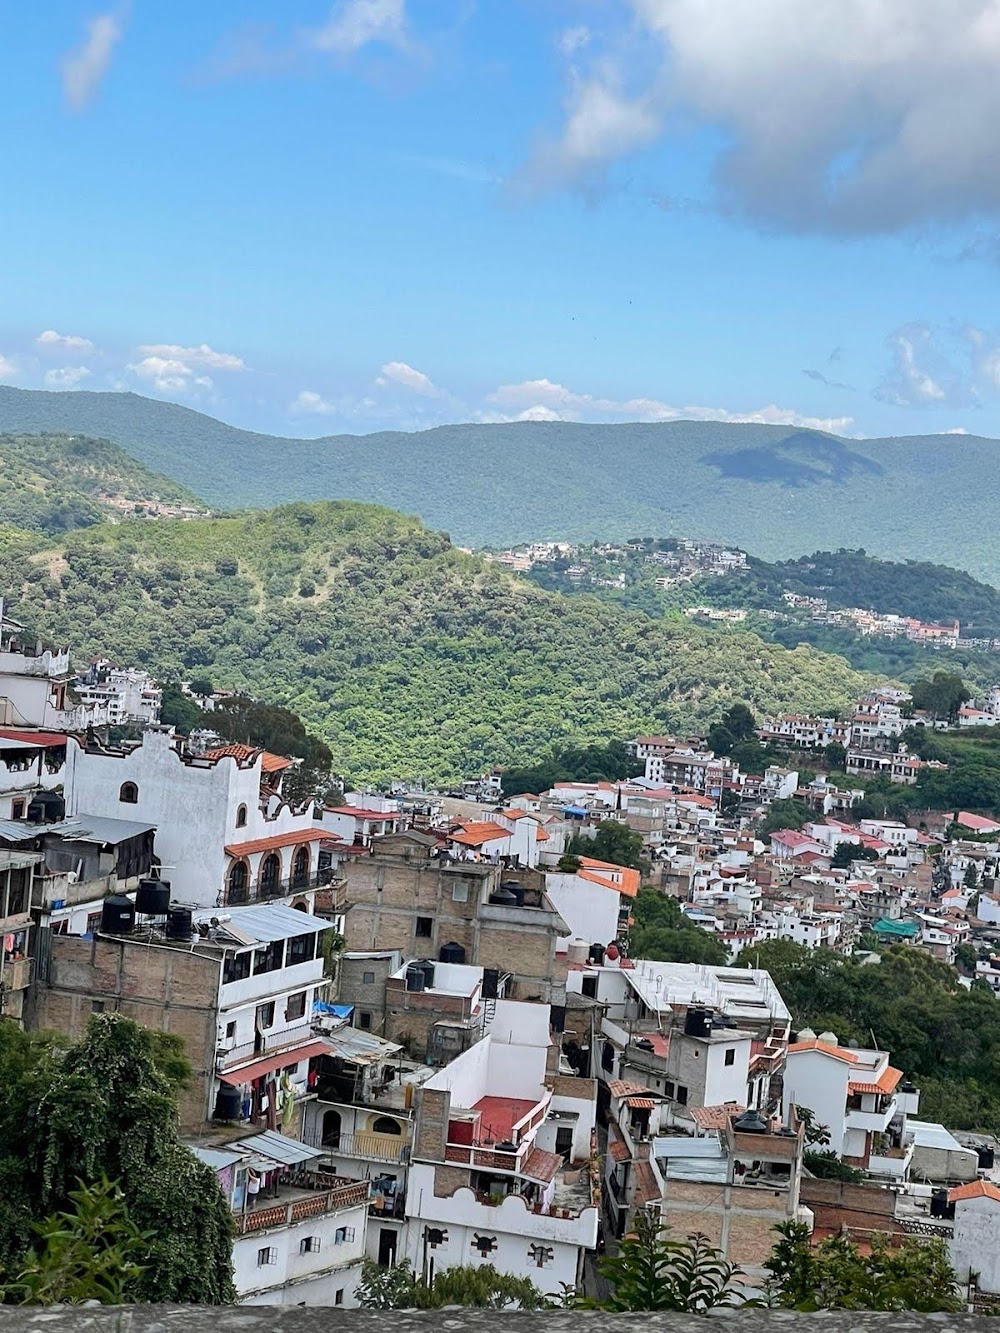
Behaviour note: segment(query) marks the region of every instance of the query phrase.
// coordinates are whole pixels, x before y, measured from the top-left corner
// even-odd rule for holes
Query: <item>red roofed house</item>
[[[403,822],[397,800],[366,793],[347,793],[343,806],[325,807],[322,813],[322,827],[337,835],[347,847],[370,847],[372,838],[398,831]]]
[[[1000,1295],[1000,1189],[991,1181],[980,1179],[950,1190],[949,1203],[954,1209],[953,1234],[948,1243],[950,1260],[960,1282],[964,1284],[973,1272],[977,1275],[976,1286],[978,1291],[991,1295]]]
[[[783,1109],[786,1120],[795,1106],[811,1110],[815,1122],[829,1130],[829,1150],[848,1163],[889,1179],[905,1180],[913,1151],[913,1135],[907,1131],[907,1115],[918,1111],[919,1092],[910,1085],[901,1086],[902,1072],[889,1066],[889,1053],[875,1050],[849,1048],[839,1045],[833,1034],[824,1034],[819,1038],[804,1032],[799,1041],[788,1046],[783,1088]]]
[[[821,855],[829,855],[829,847],[804,833],[787,829],[773,832],[770,836],[770,845],[771,855],[777,860],[787,861],[806,853]]]
[[[959,811],[955,817],[955,823],[975,834],[989,834],[1000,833],[1000,823],[990,819],[964,811]]]
[[[571,932],[556,945],[559,952],[565,951],[574,940],[606,946],[627,933],[628,904],[637,895],[640,885],[640,871],[581,856],[579,869],[574,872],[551,871],[546,874],[546,892]]]
[[[68,742],[65,790],[66,814],[144,821],[156,827],[154,849],[177,902],[202,907],[285,900],[310,904],[317,885],[330,879],[338,837],[317,823],[312,802],[294,806],[281,795],[282,776],[292,762],[248,746],[232,745],[199,757],[184,752],[178,739],[165,731],[149,730],[139,745],[118,749]]]
[[[550,1073],[549,1005],[498,1000],[488,1034],[423,1084],[414,1098],[414,1126],[407,1191],[409,1226],[401,1259],[409,1257],[415,1268],[432,1274],[460,1265],[492,1264],[499,1272],[529,1278],[544,1292],[580,1282],[585,1252],[596,1246],[601,1192],[590,1167],[596,1167],[596,1089],[592,1080]],[[571,1179],[582,1175],[582,1186],[570,1192]]]

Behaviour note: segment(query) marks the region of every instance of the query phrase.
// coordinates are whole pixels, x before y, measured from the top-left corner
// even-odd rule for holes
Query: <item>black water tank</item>
[[[489,903],[497,905],[512,906],[517,905],[518,900],[515,894],[509,889],[505,885],[501,884],[496,890],[489,895]]]
[[[43,790],[37,792],[33,795],[28,807],[26,818],[29,823],[50,823],[59,821],[65,817],[65,800],[60,794],[54,791]]]
[[[464,947],[456,942],[452,941],[442,946],[439,952],[439,961],[450,964],[464,964],[466,960],[466,951]]]
[[[995,1152],[994,1148],[983,1145],[976,1148],[978,1159],[978,1168],[984,1170],[990,1170],[994,1167],[995,1159]]]
[[[684,1031],[686,1035],[698,1037],[708,1037],[712,1030],[712,1019],[711,1012],[705,1008],[692,1006],[688,1008],[685,1016]]]
[[[738,1117],[733,1123],[733,1130],[741,1133],[766,1134],[770,1131],[768,1123],[755,1108],[751,1108]]]
[[[433,960],[425,959],[421,959],[416,961],[413,965],[419,967],[423,970],[425,978],[425,989],[432,989],[434,985],[435,973],[435,964]]]
[[[193,933],[193,917],[190,909],[175,906],[170,908],[167,913],[166,928],[166,939],[178,942],[186,942],[190,940]]]
[[[517,905],[523,906],[525,899],[525,891],[523,886],[516,881],[503,881],[500,887],[513,895]]]
[[[153,917],[166,917],[170,904],[170,886],[168,882],[150,878],[144,878],[139,881],[135,898],[135,909],[138,914]]]
[[[947,1217],[949,1205],[948,1198],[948,1190],[943,1188],[935,1188],[931,1194],[930,1213],[931,1217],[941,1219]]]
[[[481,989],[481,997],[484,999],[494,999],[498,998],[500,973],[498,969],[492,968],[484,968],[483,973]]]
[[[655,1048],[653,1043],[648,1038],[640,1038],[635,1044],[637,1049],[653,1052]]]
[[[423,968],[418,965],[412,964],[406,969],[405,976],[405,989],[409,992],[421,992],[425,990],[426,986],[426,980]]]
[[[240,1119],[242,1097],[239,1089],[223,1081],[219,1086],[214,1110],[213,1119],[227,1121],[235,1121]]]
[[[136,913],[134,903],[126,895],[115,894],[105,898],[102,905],[101,926],[102,933],[120,935],[128,934],[134,929]]]
[[[599,966],[603,965],[605,953],[605,947],[599,943],[595,943],[591,945],[589,952],[589,961]]]

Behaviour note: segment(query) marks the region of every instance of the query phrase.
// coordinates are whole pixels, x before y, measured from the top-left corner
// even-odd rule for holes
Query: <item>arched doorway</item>
[[[335,1110],[329,1110],[324,1115],[322,1133],[322,1146],[336,1148],[340,1147],[341,1131],[341,1117],[339,1112]]]
[[[308,884],[310,867],[310,854],[308,846],[303,845],[296,848],[293,861],[292,878],[292,888],[303,888]]]
[[[402,1130],[398,1121],[389,1117],[381,1116],[374,1121],[371,1132],[388,1135],[401,1136]]]
[[[280,857],[275,853],[270,853],[264,859],[261,865],[259,883],[261,896],[275,896],[280,893],[281,881],[281,866]]]
[[[227,901],[228,905],[237,905],[248,902],[248,870],[247,863],[241,860],[233,863],[229,871]]]

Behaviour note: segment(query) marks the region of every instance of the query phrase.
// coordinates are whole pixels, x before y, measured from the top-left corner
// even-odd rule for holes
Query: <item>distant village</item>
[[[639,1211],[654,1204],[674,1234],[708,1233],[753,1290],[764,1284],[775,1224],[796,1219],[818,1234],[936,1235],[983,1295],[1000,1295],[1000,1168],[994,1140],[920,1117],[920,1092],[883,1048],[841,1045],[833,1033],[798,1027],[769,972],[744,965],[756,946],[779,939],[880,964],[876,944],[893,942],[954,965],[971,943],[977,960],[965,973],[1000,994],[1000,823],[962,809],[923,816],[921,824],[851,816],[866,794],[848,780],[877,774],[909,787],[924,763],[899,741],[910,719],[902,690],[874,689],[844,718],[786,715],[761,721],[758,738],[790,753],[790,762],[753,775],[697,738],[647,734],[632,739],[636,776],[626,781],[558,781],[543,792],[504,793],[500,773],[469,780],[464,793],[347,791],[335,804],[291,796],[295,758],[204,734],[190,742],[159,723],[160,692],[146,674],[100,658],[87,664],[25,639],[23,627],[0,613],[0,1014],[9,1022],[78,1040],[93,1014],[118,1013],[180,1038],[195,1073],[179,1109],[187,1144],[213,1170],[234,1217],[234,1275],[241,1302],[353,1306],[365,1258],[384,1268],[406,1257],[423,1274],[484,1261],[549,1291],[583,1286],[594,1255],[628,1234]],[[688,924],[724,946],[726,964],[663,962],[633,954],[636,899],[650,891],[671,898]],[[831,1155],[863,1176],[849,1191],[806,1167],[808,1124],[825,1126]],[[610,824],[641,841],[643,869],[586,854]],[[802,827],[758,833],[769,812],[797,798],[813,815]],[[1000,685],[956,720],[959,728],[1000,722]],[[847,784],[806,773],[830,745],[843,748]],[[694,560],[738,560],[741,553],[683,543],[675,578]]]
[[[703,578],[724,578],[745,573],[749,567],[746,552],[706,540],[672,539],[638,539],[625,543],[598,543],[582,546],[564,542],[538,542],[497,552],[485,552],[485,558],[514,572],[527,573],[536,568],[558,568],[567,580],[576,585],[625,590],[631,578],[625,570],[610,574],[606,566],[638,560],[657,591],[667,591]],[[782,594],[783,608],[718,607],[696,603],[684,608],[686,617],[720,623],[743,624],[751,615],[774,621],[807,620],[815,624],[846,629],[863,637],[904,639],[928,648],[1000,652],[1000,639],[963,637],[958,618],[939,624],[891,613],[880,614],[866,608],[830,608],[828,600],[787,591]]]

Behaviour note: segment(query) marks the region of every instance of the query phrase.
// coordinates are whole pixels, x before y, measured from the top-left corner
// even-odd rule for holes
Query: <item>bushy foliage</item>
[[[603,1259],[599,1265],[601,1273],[611,1286],[611,1295],[597,1307],[614,1312],[666,1311],[696,1313],[740,1303],[733,1288],[741,1273],[702,1234],[693,1234],[681,1239],[672,1238],[662,1229],[659,1217],[641,1209],[636,1215],[632,1232],[622,1240],[617,1255]]]
[[[402,776],[446,781],[500,764],[527,762],[556,744],[601,744],[651,728],[686,728],[706,723],[731,703],[744,700],[758,712],[847,701],[865,684],[841,660],[773,648],[750,636],[722,637],[686,624],[655,622],[588,599],[551,596],[453,548],[447,538],[406,517],[368,506],[334,501],[236,517],[95,527],[69,536],[61,549],[65,564],[0,552],[0,582],[15,592],[18,617],[87,656],[101,651],[152,670],[161,681],[209,673],[216,684],[292,710],[332,751],[334,768],[366,781]],[[316,583],[316,596],[305,601],[296,591],[304,572]]]
[[[632,905],[631,912],[634,922],[630,930],[629,943],[631,957],[657,961],[698,963],[721,966],[727,962],[728,952],[724,943],[714,934],[692,923],[683,913],[677,899],[647,887],[640,890]]]
[[[128,1278],[128,1299],[214,1304],[234,1299],[231,1270],[232,1218],[213,1171],[204,1165],[178,1140],[175,1089],[187,1072],[170,1044],[157,1043],[145,1029],[116,1014],[94,1016],[82,1041],[61,1053],[7,1025],[0,1026],[0,1077],[6,1093],[0,1101],[1,1178],[7,1186],[4,1208],[0,1209],[0,1279],[9,1282],[24,1271],[32,1218],[80,1210],[74,1194],[109,1180],[120,1191],[129,1226],[144,1234],[140,1270]]]
[[[643,864],[643,839],[641,835],[617,820],[601,820],[592,838],[580,834],[572,836],[566,847],[566,854],[577,857],[584,856],[629,868],[640,868]]]
[[[371,1260],[365,1260],[356,1293],[360,1308],[374,1310],[415,1309],[434,1309],[446,1306],[464,1306],[497,1310],[536,1309],[546,1304],[545,1298],[528,1278],[520,1278],[499,1272],[492,1264],[456,1266],[437,1273],[431,1282],[415,1274],[408,1259],[390,1267],[383,1267]]]

